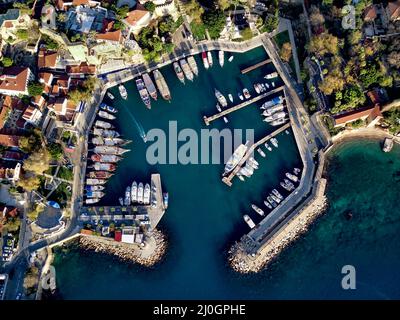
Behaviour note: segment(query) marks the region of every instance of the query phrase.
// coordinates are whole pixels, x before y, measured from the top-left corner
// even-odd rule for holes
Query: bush
[[[63,150],[60,144],[56,143],[52,143],[48,145],[48,149],[49,153],[51,156],[53,160],[59,160],[62,158],[63,154]]]
[[[38,82],[30,82],[28,86],[28,94],[31,96],[37,96],[42,94],[43,93],[44,85]]]
[[[4,57],[1,62],[4,67],[9,67],[13,65],[13,61],[12,59],[8,57]]]
[[[21,40],[27,40],[29,36],[28,31],[27,29],[18,29],[16,33],[17,37]]]
[[[145,9],[151,12],[152,13],[154,12],[156,7],[154,3],[150,1],[146,2],[144,5]]]

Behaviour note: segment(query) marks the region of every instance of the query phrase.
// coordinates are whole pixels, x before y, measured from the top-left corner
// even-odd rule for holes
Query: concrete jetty
[[[259,95],[251,99],[245,101],[237,105],[224,110],[216,114],[209,117],[204,116],[203,118],[206,125],[208,126],[211,122],[215,120],[245,107],[260,100],[276,93],[283,90],[285,86],[281,86],[268,92]]]
[[[232,180],[243,165],[254,152],[255,149],[261,145],[262,145],[270,139],[282,132],[290,127],[290,123],[287,123],[281,127],[270,134],[264,137],[258,141],[253,144],[247,151],[243,158],[242,158],[238,164],[231,173],[227,176],[222,178],[222,181],[229,186],[232,186]]]
[[[272,60],[271,59],[267,59],[265,60],[260,62],[256,64],[246,68],[242,70],[241,71],[242,74],[245,74],[258,68],[262,66],[272,62]]]

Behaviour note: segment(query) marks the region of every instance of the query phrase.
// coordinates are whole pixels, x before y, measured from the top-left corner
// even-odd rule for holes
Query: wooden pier
[[[264,65],[272,62],[272,60],[271,59],[267,59],[265,60],[260,62],[252,66],[246,68],[242,70],[241,71],[242,74],[245,74],[260,67]]]
[[[284,89],[284,85],[274,89],[266,93],[261,94],[251,99],[245,101],[237,105],[227,109],[223,110],[220,112],[216,114],[209,117],[204,116],[203,118],[206,125],[208,126],[211,122],[228,114],[238,110],[249,105],[269,96],[274,94]]]
[[[240,161],[238,164],[231,173],[227,176],[222,178],[222,181],[229,186],[232,186],[232,181],[231,181],[236,174],[241,168],[243,165],[253,153],[256,148],[263,144],[270,139],[287,129],[291,126],[290,122],[289,122],[270,134],[261,139],[255,143],[249,148],[244,156]]]

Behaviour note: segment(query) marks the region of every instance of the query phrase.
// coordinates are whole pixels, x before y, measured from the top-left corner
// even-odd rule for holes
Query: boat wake
[[[147,142],[147,138],[146,133],[143,127],[137,120],[128,107],[127,110],[129,115],[132,119],[135,124],[136,127],[140,136],[143,140],[145,142]]]

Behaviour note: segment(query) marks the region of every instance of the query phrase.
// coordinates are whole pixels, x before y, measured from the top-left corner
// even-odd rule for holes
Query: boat
[[[218,54],[219,58],[219,63],[222,68],[224,65],[224,51],[220,50]]]
[[[228,94],[229,101],[230,100],[233,104],[233,98],[232,94]]]
[[[291,133],[287,130],[285,130],[285,133],[288,135]]]
[[[113,95],[109,92],[107,92],[107,96],[112,100],[116,99],[115,98],[114,95]]]
[[[247,88],[244,88],[243,90],[243,94],[246,99],[249,99],[251,96]]]
[[[208,62],[211,68],[213,66],[213,62],[212,53],[213,52],[209,51],[208,50],[207,55]]]
[[[187,59],[188,65],[189,63],[190,68],[195,76],[198,76],[198,69],[197,64],[194,57],[193,56],[189,56]]]
[[[101,109],[108,112],[113,113],[117,113],[118,110],[114,107],[108,105],[104,103],[101,103],[100,105],[100,109]]]
[[[88,198],[100,198],[104,197],[105,193],[101,191],[92,191],[88,192],[84,195]]]
[[[91,160],[95,162],[108,163],[115,163],[121,160],[122,160],[122,158],[116,155],[102,154],[95,154],[91,156]]]
[[[163,193],[163,202],[165,209],[168,208],[168,204],[169,196],[168,192],[164,192],[166,193]]]
[[[140,182],[138,186],[137,200],[139,203],[143,203],[144,197],[144,187],[142,182]]]
[[[144,193],[143,200],[144,204],[150,204],[150,186],[147,182],[144,189]]]
[[[265,85],[268,90],[269,88],[270,87],[268,83],[266,81]]]
[[[228,160],[225,166],[224,170],[224,174],[226,174],[232,171],[237,165],[244,156],[248,148],[247,146],[247,142],[246,144],[242,144],[238,146],[234,152]]]
[[[385,138],[382,150],[387,153],[388,152],[390,152],[392,150],[394,143],[392,138]]]
[[[272,149],[269,145],[268,142],[265,142],[264,146],[265,146],[268,151],[272,151]]]
[[[153,81],[148,73],[144,73],[142,76],[145,86],[147,90],[151,97],[155,100],[157,100],[158,97],[156,88]]]
[[[282,200],[283,200],[283,196],[279,193],[280,192],[275,189],[273,189],[272,192],[275,196]]]
[[[298,177],[290,173],[286,172],[285,175],[287,178],[294,182],[298,182]]]
[[[257,148],[257,152],[263,157],[266,157],[266,155],[262,150],[261,148]]]
[[[253,86],[257,94],[261,93],[260,92],[260,89],[258,85],[259,84],[254,84]]]
[[[219,112],[223,111],[222,110],[221,107],[217,102],[216,107]]]
[[[258,84],[260,85],[262,90],[260,91],[265,92],[266,90],[266,88],[264,84],[262,83]]]
[[[131,150],[127,149],[124,149],[119,147],[113,146],[95,146],[94,151],[94,153],[102,154],[117,155],[121,155]]]
[[[272,82],[271,84],[274,89],[275,86],[275,82]]]
[[[289,185],[289,186],[293,187],[294,190],[294,185],[290,180],[286,179],[284,179],[285,184]]]
[[[229,122],[227,118],[227,117],[224,116],[223,119],[225,123],[228,123]]]
[[[271,204],[273,208],[276,208],[277,207],[277,203],[273,200],[271,196],[268,196],[267,199],[267,201]]]
[[[269,195],[278,205],[281,201],[281,199],[272,194],[269,194]]]
[[[248,161],[249,161],[257,166],[260,164],[252,157],[249,157]]]
[[[164,99],[168,101],[171,100],[171,96],[169,88],[162,73],[158,70],[154,70],[153,73],[154,78],[156,83],[156,85],[160,93],[163,98]]]
[[[121,84],[118,86],[119,92],[122,98],[126,100],[128,96],[128,94],[126,88]]]
[[[285,107],[284,106],[283,104],[278,104],[264,110],[262,114],[264,116],[270,116],[275,113],[283,111]]]
[[[249,177],[252,175],[252,171],[251,173],[247,168],[248,167],[242,167],[239,171],[240,174],[244,176]]]
[[[202,54],[203,66],[204,64],[205,69],[208,69],[209,67],[208,59],[207,58],[207,53],[203,51]]]
[[[271,126],[276,126],[284,124],[287,120],[286,118],[280,118],[271,122],[270,123]]]
[[[95,123],[95,127],[101,128],[104,129],[111,129],[113,128],[112,124],[109,123],[101,120],[97,120]]]
[[[254,204],[251,205],[251,206],[253,210],[259,214],[259,215],[264,216],[264,211],[260,208],[258,207]]]
[[[238,91],[238,96],[241,101],[245,100],[244,99],[243,95],[239,92]]]
[[[109,163],[95,162],[94,167],[93,165],[94,170],[99,171],[107,171],[112,172],[116,170],[116,165],[111,163]]]
[[[228,59],[229,62],[232,62],[234,58],[234,57],[232,54]]]
[[[186,60],[187,59],[182,59],[178,62],[180,62],[180,65],[183,71],[185,76],[188,80],[193,81],[194,77],[193,73],[188,64]]]
[[[105,189],[105,187],[100,185],[87,185],[89,186],[85,186],[85,191],[101,191]]]
[[[131,142],[120,138],[105,138],[98,136],[92,138],[92,143],[95,145],[104,145],[109,146],[124,145]]]
[[[245,166],[244,167],[251,176],[254,172],[254,169],[250,164],[246,162]]]
[[[283,188],[289,192],[291,192],[294,188],[294,187],[293,183],[286,179],[285,178],[285,182],[280,182],[280,184]]]
[[[278,140],[275,138],[271,138],[270,141],[273,146],[277,148],[278,148]]]
[[[89,178],[93,178],[106,179],[110,178],[113,174],[107,171],[92,171],[87,174],[87,175]]]
[[[179,80],[184,84],[185,82],[185,78],[183,73],[181,67],[180,67],[178,62],[174,62],[173,65],[174,70]]]
[[[117,131],[113,130],[108,130],[100,128],[94,128],[93,130],[93,134],[99,136],[100,136],[104,138],[115,138],[120,136],[120,135]]]
[[[85,204],[94,204],[100,201],[100,199],[96,198],[90,198],[85,200]]]
[[[121,206],[124,206],[124,202],[122,197],[119,197],[119,202]]]
[[[226,107],[227,106],[227,102],[226,99],[219,90],[215,89],[215,95],[217,99],[217,100],[222,107]]]
[[[238,172],[237,174],[236,172],[236,176],[242,181],[245,181],[244,177],[243,176],[243,175]]]
[[[108,113],[105,111],[100,110],[98,113],[99,117],[110,120],[113,120],[117,118],[113,115],[109,113]]]
[[[137,182],[135,181],[133,181],[131,188],[131,202],[133,203],[137,202]]]
[[[272,210],[274,208],[272,206],[268,201],[264,200],[264,204],[268,209]]]
[[[273,72],[271,73],[270,73],[264,76],[265,79],[271,79],[276,78],[278,77],[278,73],[277,72]]]
[[[287,114],[283,111],[281,111],[279,112],[273,113],[272,115],[268,116],[265,117],[263,121],[270,122],[278,120],[283,118],[284,119],[286,115]]]
[[[87,179],[86,180],[86,184],[89,185],[102,185],[106,183],[107,181],[103,179],[97,179],[89,178]]]
[[[142,79],[138,78],[135,82],[141,98],[143,102],[148,109],[151,109],[151,103],[150,99],[149,94]]]
[[[302,170],[298,168],[294,168],[293,171],[295,175],[298,175],[301,171]]]
[[[281,96],[277,96],[279,97],[276,97],[266,102],[262,105],[261,109],[268,109],[268,108],[273,106],[279,104],[283,103],[283,97]]]
[[[251,161],[250,160],[250,159],[245,163],[254,169],[258,169],[259,167],[257,162]]]
[[[245,222],[246,222],[248,226],[252,229],[255,227],[255,223],[253,221],[248,215],[244,215],[243,217]]]
[[[280,186],[289,192],[291,191],[290,187],[286,184],[284,182],[280,182]]]
[[[124,204],[126,206],[132,205],[131,204],[131,189],[129,185],[126,189],[125,193]]]

